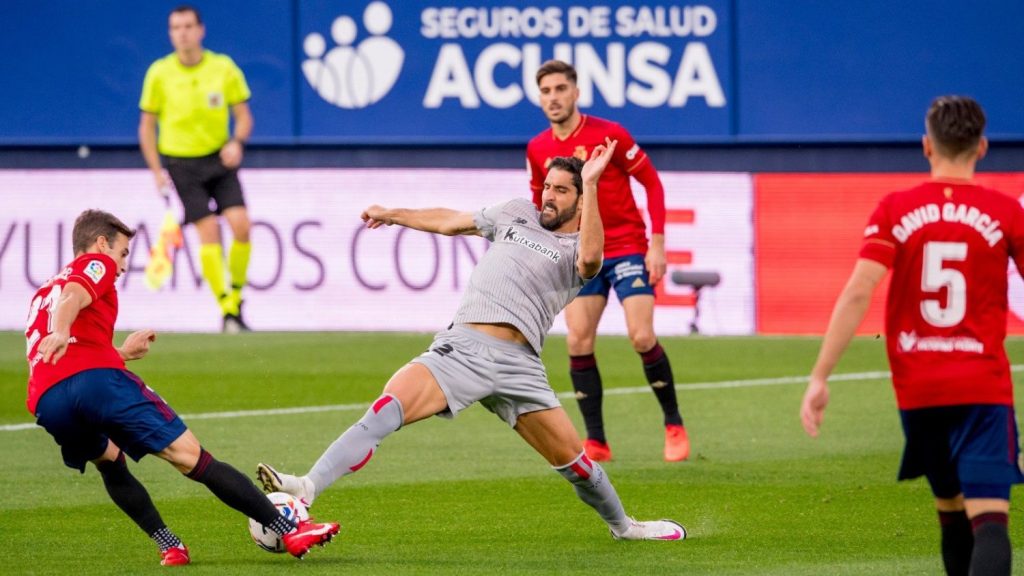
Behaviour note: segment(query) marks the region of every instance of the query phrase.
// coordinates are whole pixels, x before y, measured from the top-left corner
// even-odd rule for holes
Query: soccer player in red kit
[[[1024,482],[1018,463],[1019,448],[1010,369],[1004,346],[1007,316],[1008,262],[1013,259],[1018,271],[1024,271],[1024,210],[1015,199],[972,183],[976,162],[986,154],[985,115],[976,101],[962,96],[937,97],[927,112],[923,150],[931,166],[931,178],[917,187],[885,196],[869,220],[859,258],[835,306],[801,406],[801,420],[808,435],[817,436],[829,397],[827,380],[866,313],[872,293],[891,267],[892,276],[886,303],[886,345],[906,442],[898,479],[926,476],[934,496],[941,527],[941,550],[947,574],[1010,574],[1011,548],[1007,527],[1011,485]]]
[[[145,357],[157,335],[150,329],[133,332],[118,349],[111,344],[119,306],[115,280],[125,271],[130,240],[136,233],[110,213],[89,209],[77,217],[72,233],[75,259],[41,287],[31,301],[26,331],[29,372],[27,408],[60,446],[65,465],[83,472],[88,461],[95,465],[112,500],[160,547],[161,565],[182,565],[190,563],[189,551],[167,527],[142,484],[129,472],[124,454],[137,461],[147,454],[156,454],[192,480],[202,483],[221,501],[281,535],[288,552],[300,558],[314,545],[324,545],[339,529],[338,525],[289,520],[237,469],[212,457],[166,402],[133,373],[125,369],[125,361]]]
[[[534,203],[540,208],[543,185],[552,157],[573,156],[583,160],[608,137],[618,141],[618,149],[599,181],[599,209],[605,229],[604,264],[598,276],[588,282],[576,299],[565,308],[571,378],[587,431],[585,450],[589,458],[598,461],[611,460],[611,451],[605,434],[602,412],[602,383],[594,352],[597,328],[613,287],[624,309],[628,334],[634,349],[641,357],[645,375],[662,409],[666,431],[664,457],[668,461],[683,461],[689,456],[690,444],[678,407],[671,365],[654,332],[654,286],[665,276],[666,266],[664,240],[665,208],[663,186],[652,162],[624,128],[613,122],[581,113],[575,105],[579,96],[576,70],[564,61],[552,60],[543,64],[536,74],[542,109],[551,126],[532,139],[527,146],[527,163]],[[634,200],[630,182],[633,176],[645,187],[652,231],[649,245],[643,218]]]

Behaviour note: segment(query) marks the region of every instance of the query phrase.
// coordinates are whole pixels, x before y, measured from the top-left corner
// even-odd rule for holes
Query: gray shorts
[[[477,401],[514,427],[519,415],[562,406],[547,381],[545,368],[540,358],[529,346],[496,338],[469,327],[457,325],[450,329],[437,333],[429,349],[410,362],[421,364],[428,368],[438,383],[448,401],[448,411],[439,415],[450,418]]]

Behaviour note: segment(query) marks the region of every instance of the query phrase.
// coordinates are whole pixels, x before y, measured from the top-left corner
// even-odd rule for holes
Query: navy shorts
[[[64,462],[67,466],[84,472],[86,463],[99,457],[105,452],[109,438],[136,462],[147,454],[160,452],[187,430],[185,424],[160,396],[151,389],[136,375],[126,370],[106,368],[98,368],[80,372],[65,379],[46,391],[38,402],[36,410],[37,423],[52,435],[61,449]]]
[[[613,286],[620,302],[633,295],[654,295],[654,287],[649,284],[650,274],[646,267],[643,255],[635,254],[605,260],[599,273],[585,284],[577,296],[584,296],[599,295],[607,298]]]
[[[961,493],[967,498],[992,498],[1009,499],[1012,484],[1024,483],[1024,476],[1019,465],[1018,431],[1013,407],[1001,405],[960,405],[900,411],[906,442],[899,475],[900,480],[926,476],[936,498],[951,498]]]
[[[227,208],[237,206],[245,206],[241,185],[237,173],[237,168],[229,169],[222,164],[218,153],[196,158],[164,157],[165,165],[184,207],[184,223],[193,223],[202,218],[214,214],[220,214]]]

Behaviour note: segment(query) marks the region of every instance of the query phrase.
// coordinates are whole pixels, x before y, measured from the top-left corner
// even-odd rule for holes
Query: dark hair
[[[573,66],[563,61],[557,60],[549,60],[541,65],[536,74],[536,81],[538,85],[545,76],[552,74],[556,74],[560,73],[565,75],[570,82],[575,85],[577,82],[577,72]]]
[[[581,175],[584,162],[578,158],[574,157],[564,157],[556,157],[552,159],[548,167],[549,171],[555,169],[559,169],[568,173],[572,176],[572,180],[578,196],[583,193]]]
[[[926,115],[926,128],[934,143],[945,156],[956,157],[976,149],[983,134],[986,123],[986,117],[980,105],[970,97],[962,96],[940,96],[933,101]]]
[[[196,19],[197,23],[201,25],[203,24],[202,18],[198,10],[194,6],[183,4],[176,7],[171,11],[169,15],[172,15],[176,13],[185,13],[190,12],[194,14]]]
[[[136,231],[130,228],[119,219],[110,213],[99,210],[89,210],[82,212],[76,219],[72,234],[73,248],[74,254],[78,255],[85,252],[100,236],[104,237],[113,244],[118,233],[125,235],[129,239],[135,236]]]

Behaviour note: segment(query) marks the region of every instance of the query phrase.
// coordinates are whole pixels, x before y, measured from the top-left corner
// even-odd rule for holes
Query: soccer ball
[[[310,519],[308,509],[302,500],[290,494],[282,492],[267,493],[267,497],[284,517],[296,522]],[[249,531],[255,543],[264,550],[275,553],[282,553],[286,551],[284,544],[279,535],[250,517],[249,521]]]

